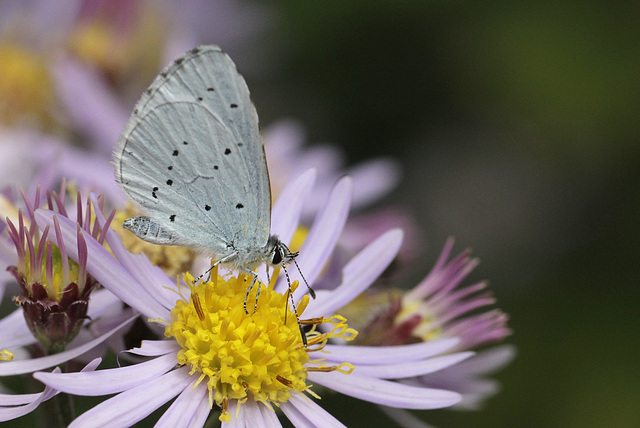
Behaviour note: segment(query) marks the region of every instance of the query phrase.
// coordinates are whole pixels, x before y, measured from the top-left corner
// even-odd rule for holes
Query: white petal
[[[324,373],[318,372],[310,372],[308,378],[312,381],[347,395],[367,401],[392,407],[415,409],[431,409],[448,407],[460,401],[461,395],[451,391],[417,387],[410,386],[391,381],[358,376],[354,374],[347,375],[337,372]]]
[[[75,348],[56,354],[34,359],[23,360],[4,362],[0,365],[0,376],[15,375],[30,373],[60,364],[83,354],[104,341],[112,335],[132,322],[137,316],[130,318],[115,328],[100,336],[93,340]]]
[[[445,352],[455,346],[460,340],[456,338],[445,338],[422,343],[394,346],[354,346],[326,345],[322,352],[314,353],[310,353],[311,359],[318,358],[324,358],[334,361],[345,362],[350,362],[357,366],[363,364],[373,364],[378,365],[417,361]]]
[[[116,393],[127,390],[142,384],[151,379],[161,376],[173,368],[178,361],[175,353],[155,358],[146,362],[124,367],[102,370],[85,373],[63,373],[59,374],[40,372],[34,374],[34,378],[61,391],[72,394],[90,396],[97,396]]]
[[[403,235],[401,229],[394,229],[385,233],[361,251],[346,264],[343,269],[343,280],[341,285],[329,292],[318,293],[317,298],[305,312],[305,317],[314,317],[330,314],[347,304],[373,283],[394,259],[401,246]]]
[[[78,428],[130,426],[144,418],[184,390],[187,385],[192,381],[192,377],[188,375],[188,369],[182,369],[174,370],[165,375],[152,380],[122,393],[103,402],[80,416],[71,423],[69,427],[74,427]]]

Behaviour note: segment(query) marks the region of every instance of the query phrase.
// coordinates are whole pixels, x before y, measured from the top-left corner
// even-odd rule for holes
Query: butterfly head
[[[287,246],[283,243],[275,236],[271,236],[267,245],[269,249],[269,257],[268,262],[271,266],[276,267],[281,266],[285,266],[292,261],[298,256],[299,252],[291,252]]]

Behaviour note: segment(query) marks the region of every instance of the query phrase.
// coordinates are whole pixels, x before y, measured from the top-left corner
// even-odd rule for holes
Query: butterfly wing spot
[[[174,222],[176,217],[176,215],[174,214],[169,217],[169,218],[171,222]]]
[[[228,148],[226,148],[224,152],[225,155],[229,155],[231,152],[232,151]]]
[[[183,145],[188,145],[189,143],[187,141],[183,141]]]
[[[179,152],[178,150],[174,150],[172,154],[172,156],[178,156]]]
[[[208,86],[207,91],[212,92],[214,91],[214,88],[210,87],[209,88]]]
[[[205,209],[206,211],[210,211],[211,210],[211,206],[209,205],[205,205]]]
[[[231,106],[229,107],[233,108],[237,108],[238,106],[237,104],[233,103],[229,105]]]
[[[168,166],[168,170],[173,170],[173,166]]]
[[[156,192],[160,189],[157,187],[153,187],[152,192],[152,194],[153,198],[157,199],[157,195]]]
[[[171,179],[168,179],[166,182],[167,185],[172,186],[173,182]]]
[[[216,170],[220,169],[219,168],[218,165],[214,165],[213,169]]]
[[[202,101],[204,99],[201,97],[197,97],[198,102],[199,101]]]
[[[244,205],[242,203],[238,203],[236,206],[236,209],[240,209],[244,208]]]

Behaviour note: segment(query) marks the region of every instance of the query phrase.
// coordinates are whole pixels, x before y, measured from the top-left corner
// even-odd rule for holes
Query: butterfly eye
[[[282,262],[283,258],[282,249],[280,248],[276,248],[274,251],[272,261],[271,263],[274,265],[278,265]]]

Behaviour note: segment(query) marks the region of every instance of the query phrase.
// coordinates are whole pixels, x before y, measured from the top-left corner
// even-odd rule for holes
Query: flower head
[[[78,218],[76,243],[79,256],[77,262],[69,259],[57,217],[54,221],[54,232],[57,238],[57,245],[48,240],[51,226],[47,225],[41,234],[34,217],[34,209],[39,208],[40,195],[37,191],[33,206],[22,192],[29,219],[25,219],[22,209],[18,211],[17,226],[7,217],[8,233],[15,246],[17,254],[17,266],[11,266],[7,269],[12,273],[20,286],[21,294],[13,300],[22,307],[29,329],[49,354],[63,350],[68,343],[76,337],[86,317],[90,294],[98,283],[86,271],[87,251],[83,231],[99,241],[103,240],[104,236],[98,227],[92,227],[91,216],[91,205],[87,203],[86,218],[82,216],[82,200],[78,193],[77,202]],[[47,193],[49,210],[54,210],[54,201],[57,215],[68,217],[63,201],[65,194]]]
[[[378,346],[427,342],[448,337],[456,337],[460,341],[449,352],[469,351],[498,342],[512,333],[507,326],[507,315],[497,309],[483,311],[482,309],[495,303],[495,299],[486,290],[486,282],[479,282],[469,286],[459,287],[461,283],[478,264],[478,260],[470,258],[468,250],[449,260],[454,241],[449,239],[432,270],[416,287],[406,293],[401,290],[377,290],[364,294],[342,311],[358,320],[356,324],[361,330],[357,343]],[[507,346],[482,352],[461,363],[434,373],[405,379],[407,384],[451,389],[464,395],[460,406],[467,408],[477,408],[482,400],[495,393],[498,388],[496,382],[481,378],[506,365],[514,357],[514,349]]]
[[[115,232],[109,231],[106,239],[118,261],[113,260],[98,243],[88,240],[90,255],[87,267],[107,288],[156,322],[166,324],[165,341],[144,341],[142,347],[131,352],[156,358],[135,366],[98,371],[91,374],[36,374],[37,379],[69,393],[88,395],[118,394],[79,417],[74,425],[99,425],[107,422],[128,425],[144,418],[159,406],[178,396],[158,423],[169,424],[188,420],[196,426],[202,426],[214,403],[222,408],[221,420],[245,426],[255,424],[256,417],[273,422],[277,416],[270,408],[279,407],[291,420],[316,426],[320,421],[337,421],[313,402],[312,382],[366,400],[395,407],[422,409],[451,406],[461,398],[458,394],[448,391],[404,385],[393,380],[436,371],[469,357],[469,352],[434,357],[455,345],[457,338],[397,347],[351,347],[328,343],[332,337],[352,338],[354,334],[342,317],[332,315],[335,310],[367,288],[393,260],[400,246],[402,234],[393,229],[377,239],[343,267],[343,283],[330,291],[322,290],[312,302],[305,296],[298,298],[305,290],[295,289],[296,311],[316,327],[307,332],[308,348],[303,346],[295,318],[287,314],[287,283],[281,276],[260,293],[256,313],[244,311],[245,277],[213,273],[211,282],[192,282],[188,275],[185,284],[172,285],[162,271],[151,268],[145,256],[127,253]],[[346,177],[339,182],[307,235],[298,262],[311,284],[320,274],[339,238],[349,207],[351,181]],[[276,201],[274,211],[287,207],[293,211],[273,216],[272,230],[288,243],[297,225],[300,207],[313,183],[311,171],[289,185],[298,191],[283,192],[289,199]],[[71,224],[60,222],[64,236],[73,239]],[[52,214],[40,210],[42,221],[52,222]],[[292,288],[296,288],[297,273],[291,271]],[[287,219],[280,225],[276,219]]]

